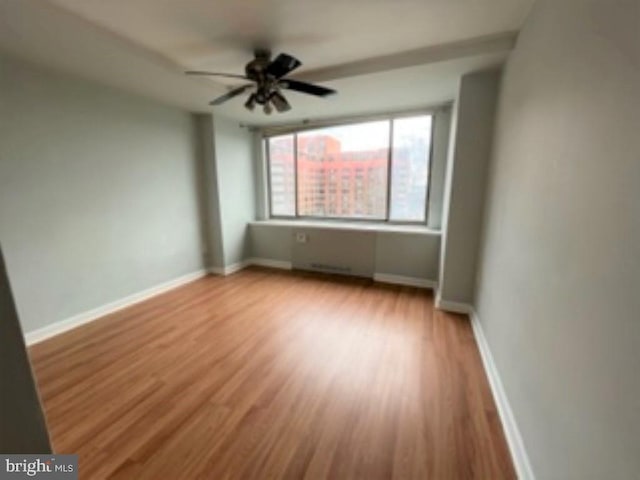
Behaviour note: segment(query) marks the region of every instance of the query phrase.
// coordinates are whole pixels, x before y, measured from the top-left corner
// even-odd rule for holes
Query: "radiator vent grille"
[[[344,266],[330,265],[318,263],[311,263],[310,267],[314,270],[336,273],[346,274],[350,274],[352,269],[348,266]]]

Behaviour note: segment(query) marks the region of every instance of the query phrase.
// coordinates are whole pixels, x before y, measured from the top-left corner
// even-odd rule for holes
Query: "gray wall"
[[[206,253],[206,260],[207,267],[219,267],[224,266],[223,235],[221,228],[221,207],[217,190],[218,184],[215,151],[213,118],[211,114],[195,114],[200,148],[199,155],[203,166],[200,185],[203,198],[202,200],[204,208],[203,228],[205,229]]]
[[[256,193],[255,198],[256,220],[265,220],[269,218],[268,195],[269,195],[267,183],[265,180],[267,177],[267,167],[265,147],[262,135],[260,131],[257,130],[252,133],[253,153],[255,174],[254,181],[254,188]]]
[[[617,0],[538,0],[507,65],[500,101],[497,132],[486,207],[485,231],[478,279],[477,306],[479,317],[538,479],[632,479],[640,475],[640,294],[640,2]]]
[[[213,120],[214,134],[215,162],[215,172],[217,183],[214,193],[218,198],[220,222],[220,229],[222,236],[223,264],[214,264],[214,266],[229,266],[247,259],[250,255],[250,243],[247,223],[256,219],[256,207],[254,150],[253,135],[245,128],[240,127],[238,122],[217,116]]]
[[[5,268],[2,252],[0,249],[0,385],[2,389],[0,396],[0,452],[5,454],[52,453],[45,419],[26,349],[23,336]]]
[[[250,225],[250,249],[252,257],[288,262],[292,262],[293,232],[293,227],[281,226],[276,226],[269,224],[259,224],[255,223]]]
[[[461,303],[470,303],[473,299],[478,250],[481,234],[483,205],[487,172],[491,154],[495,112],[501,71],[488,71],[469,74],[462,77],[455,107],[456,126],[453,130],[446,178],[443,235],[438,296],[440,300]]]
[[[375,272],[423,279],[436,282],[438,278],[438,260],[440,249],[440,236],[409,233],[399,233],[381,232],[377,234],[375,264]]]
[[[320,229],[316,228],[308,229],[294,228],[293,233],[294,239],[292,243],[292,260],[293,268],[305,270],[320,270],[366,277],[372,277],[375,270],[376,232],[365,232],[342,230]],[[302,243],[297,240],[296,232],[306,235],[306,242]]]
[[[287,225],[277,222],[258,222],[251,224],[251,257],[290,262],[294,268],[311,269],[311,263],[340,267],[350,267],[350,274],[371,277],[374,273],[395,275],[433,281],[437,281],[440,243],[440,235],[434,232],[428,233],[383,232],[369,231],[353,231],[338,227],[334,228],[327,226],[304,226],[304,221],[298,226]],[[297,243],[296,233],[304,233],[307,237],[307,243]]]
[[[435,230],[440,230],[442,226],[442,216],[444,201],[445,180],[447,165],[450,128],[452,119],[451,110],[451,106],[437,110],[434,120],[432,155],[430,175],[428,221],[429,227]]]
[[[23,328],[27,332],[97,307],[202,268],[203,237],[197,179],[199,174],[194,121],[189,114],[90,83],[30,66],[8,58],[0,57],[0,240],[4,247],[7,266]]]

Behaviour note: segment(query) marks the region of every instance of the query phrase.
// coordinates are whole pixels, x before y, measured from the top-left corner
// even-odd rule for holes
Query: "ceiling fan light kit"
[[[256,99],[255,94],[253,93],[252,92],[245,103],[245,108],[250,111],[252,111],[255,109]]]
[[[271,54],[268,50],[257,50],[253,53],[255,58],[245,66],[245,75],[240,75],[214,72],[198,71],[186,71],[187,75],[206,75],[249,80],[253,82],[233,89],[209,103],[214,106],[219,105],[250,90],[250,95],[244,105],[247,110],[254,111],[256,104],[263,106],[264,113],[268,115],[272,113],[273,107],[279,113],[288,111],[292,108],[280,90],[286,89],[320,97],[325,97],[337,93],[336,91],[325,87],[284,77],[303,64],[294,57],[285,53],[280,54],[272,61]]]

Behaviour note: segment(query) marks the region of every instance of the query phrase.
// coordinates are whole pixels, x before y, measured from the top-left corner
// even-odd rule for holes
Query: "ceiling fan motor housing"
[[[267,68],[271,62],[271,55],[270,51],[266,50],[257,50],[255,53],[255,58],[251,61],[246,64],[245,69],[245,73],[247,77],[254,80],[259,81],[265,77],[265,72]]]

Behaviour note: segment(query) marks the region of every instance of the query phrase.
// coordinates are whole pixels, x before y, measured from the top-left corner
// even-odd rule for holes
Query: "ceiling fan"
[[[282,93],[281,89],[287,89],[307,94],[323,97],[337,93],[335,90],[312,84],[284,77],[302,64],[298,59],[285,53],[279,54],[273,61],[269,50],[259,49],[254,52],[255,58],[245,66],[245,75],[241,75],[202,71],[186,71],[187,75],[206,75],[249,80],[253,82],[233,89],[210,102],[210,105],[219,105],[228,100],[251,90],[251,92],[244,106],[249,110],[254,110],[257,104],[262,105],[265,114],[271,114],[273,110],[272,105],[279,112],[285,112],[292,108]]]

